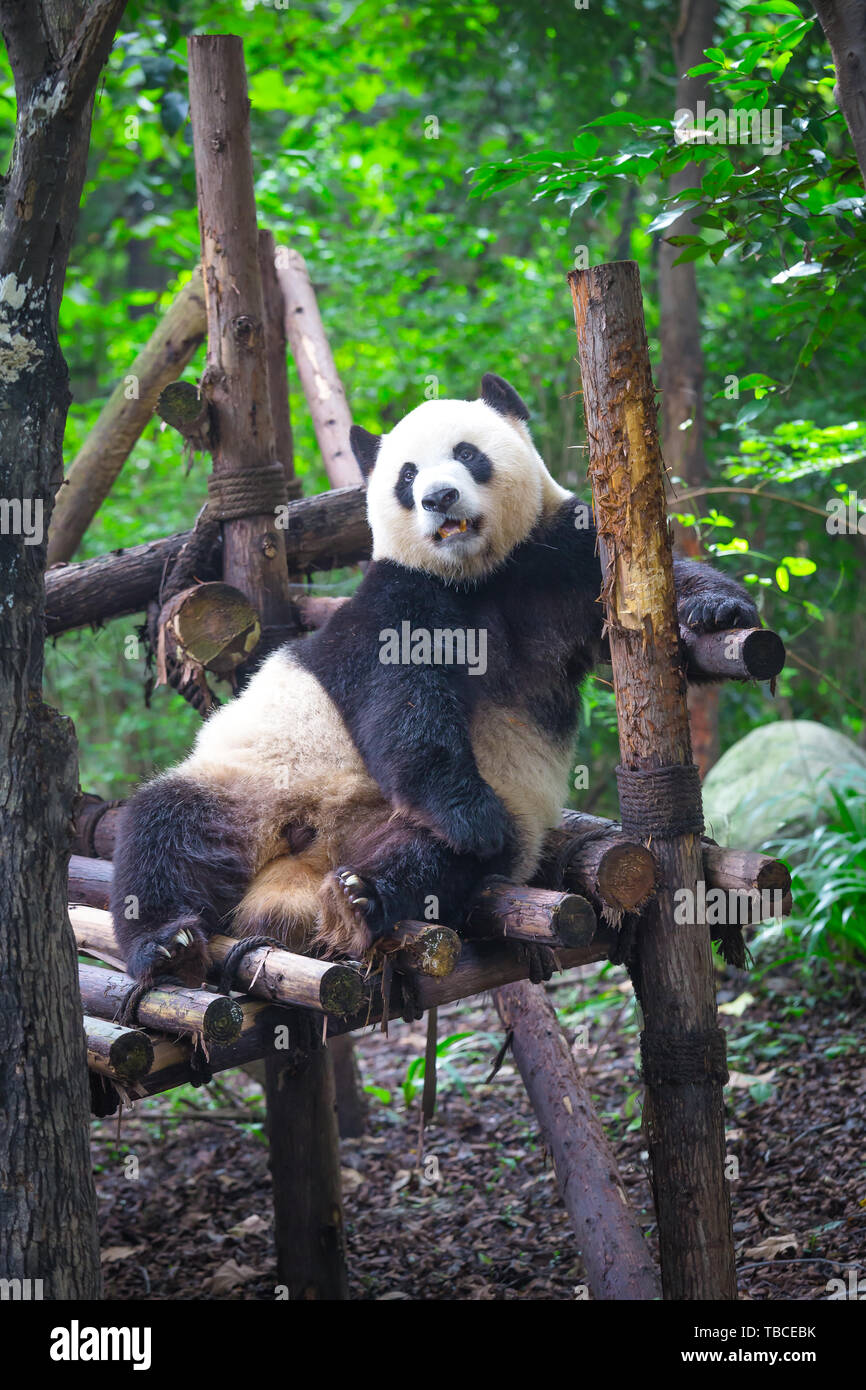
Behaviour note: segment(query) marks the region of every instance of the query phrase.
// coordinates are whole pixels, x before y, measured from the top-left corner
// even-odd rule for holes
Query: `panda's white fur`
[[[533,444],[527,426],[515,416],[504,416],[483,401],[431,400],[417,407],[382,438],[374,469],[368,481],[367,512],[373,539],[373,559],[389,559],[457,583],[482,577],[500,565],[540,518],[553,512],[570,494],[554,481]],[[456,515],[480,520],[480,530],[454,536],[445,547],[434,544],[435,518],[421,507],[422,496],[434,486],[455,484],[461,493]],[[468,469],[454,458],[454,450],[463,440],[473,443],[495,464],[495,487],[477,484]],[[401,468],[409,461],[419,470],[413,484],[414,511],[407,511],[394,494]]]
[[[266,930],[297,949],[313,941],[327,911],[327,945],[360,953],[363,944],[328,875],[345,860],[342,845],[361,819],[387,818],[391,809],[366,769],[336,706],[317,680],[296,661],[288,649],[269,656],[239,699],[218,709],[201,728],[190,756],[173,771],[203,786],[229,791],[248,844],[256,845],[255,874],[233,919],[232,931],[238,935]],[[553,512],[570,494],[552,479],[521,420],[502,416],[481,401],[436,400],[421,404],[384,437],[368,486],[367,508],[376,559],[389,559],[455,582],[480,578],[501,564],[541,517]],[[473,716],[471,738],[480,774],[501,798],[517,825],[521,853],[515,876],[528,876],[536,865],[546,831],[557,823],[568,785],[571,746],[554,747],[521,712],[481,702]],[[433,544],[430,518],[420,507],[421,494],[432,485],[453,481],[459,484],[462,503],[481,517],[480,532],[452,538],[444,549]],[[459,441],[471,441],[494,462],[494,486],[479,485],[451,454]],[[394,497],[394,487],[401,468],[409,459],[418,467],[414,511],[408,512]],[[281,827],[298,820],[316,828],[315,841],[299,853],[288,853]],[[335,942],[334,915],[346,930],[342,941]]]
[[[267,658],[239,699],[217,709],[200,729],[190,755],[171,771],[203,787],[227,790],[247,844],[256,846],[253,877],[231,925],[235,935],[268,931],[296,949],[311,944],[321,924],[322,908],[341,909],[338,895],[321,887],[344,858],[341,845],[360,820],[384,819],[392,812],[366,768],[332,699],[286,648]],[[477,580],[503,562],[538,521],[570,496],[549,474],[522,421],[501,416],[481,400],[431,400],[420,405],[384,437],[367,490],[367,514],[374,542],[374,559],[386,559],[454,581]],[[547,829],[557,823],[569,779],[570,747],[554,748],[521,712],[480,703],[470,733],[479,770],[516,820],[522,853],[516,874],[532,873]],[[459,483],[462,507],[481,517],[481,530],[436,549],[431,537],[431,517],[420,507],[420,497],[433,484]],[[480,484],[451,456],[458,442],[471,441],[494,462],[495,485]],[[407,512],[392,493],[401,468],[409,459],[418,467],[414,512]],[[288,852],[282,829],[286,823],[304,823],[317,829],[316,840],[300,852]],[[359,952],[363,943],[352,935],[353,923],[340,912],[347,934],[342,947]]]

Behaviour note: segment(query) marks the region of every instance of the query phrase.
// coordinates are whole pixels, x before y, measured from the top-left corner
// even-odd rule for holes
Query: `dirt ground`
[[[581,1261],[531,1107],[510,1058],[492,1082],[486,1081],[503,1036],[492,1002],[477,999],[440,1010],[439,1109],[425,1136],[425,1179],[418,1169],[419,1060],[424,1050],[423,1024],[391,1023],[389,1039],[378,1032],[358,1036],[358,1058],[369,1093],[368,1133],[361,1139],[342,1141],[342,1172],[352,1299],[566,1300],[583,1297]],[[719,990],[732,1074],[727,1096],[729,1166],[741,1298],[752,1300],[823,1300],[866,1292],[866,1218],[864,1001],[825,983],[812,989],[781,972],[757,985],[739,972],[728,972]],[[93,1149],[100,1203],[105,1295],[109,1300],[271,1299],[276,1285],[262,1091],[242,1073],[231,1073],[201,1091],[186,1087],[125,1112],[118,1140],[116,1118],[93,1123]],[[589,967],[552,983],[553,996],[580,1070],[588,1076],[634,1208],[653,1247],[655,1230],[640,1122],[641,1092],[636,1073],[638,1030],[631,987],[622,969]]]

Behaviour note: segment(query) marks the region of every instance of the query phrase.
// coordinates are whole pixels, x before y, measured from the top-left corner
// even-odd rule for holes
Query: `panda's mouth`
[[[439,543],[448,541],[457,536],[478,532],[480,527],[480,518],[471,519],[463,517],[459,518],[446,516],[434,533],[434,539]]]

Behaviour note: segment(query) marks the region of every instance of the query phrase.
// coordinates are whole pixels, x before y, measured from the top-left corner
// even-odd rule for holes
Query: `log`
[[[349,436],[352,421],[344,390],[336,370],[305,261],[297,251],[279,245],[275,259],[276,273],[284,301],[286,334],[308,406],[327,475],[333,488],[356,486],[362,481],[361,472],[350,447]]]
[[[238,989],[249,991],[258,998],[289,1004],[339,1017],[352,1013],[361,1006],[366,994],[363,978],[357,969],[349,965],[318,960],[279,948],[262,947],[251,951],[241,960],[235,975]],[[218,935],[211,938],[209,944],[212,958],[219,965],[236,942],[234,938]]]
[[[395,969],[405,972],[414,972],[436,978],[443,978],[454,971],[459,959],[461,948],[461,937],[452,929],[441,925],[422,922],[403,921],[396,924],[393,933],[377,942],[374,950],[377,955],[388,956]]]
[[[647,771],[661,767],[693,767],[676,610],[671,543],[664,494],[664,469],[657,436],[655,391],[649,362],[637,264],[624,262],[569,273],[577,331],[589,449],[589,469],[604,577],[603,592],[616,694],[622,767],[628,771]],[[683,888],[695,894],[702,871],[700,833],[652,834],[661,883],[636,935],[633,976],[644,1019],[642,1046],[646,1092],[645,1126],[659,1230],[663,1293],[667,1300],[736,1299],[736,1279],[729,1193],[725,1182],[724,1035],[718,1029],[710,938],[705,925],[675,923],[675,891]],[[669,809],[659,797],[656,818]]]
[[[269,230],[259,229],[257,249],[263,297],[265,353],[272,421],[277,459],[282,463],[290,496],[300,495],[300,481],[294,477],[294,455],[287,367],[287,343],[285,327],[285,308],[282,289],[277,276],[275,263],[276,251],[273,234]]]
[[[47,565],[70,560],[100,505],[109,493],[130,452],[152,417],[161,390],[179,377],[204,339],[206,324],[204,293],[199,266],[188,283],[184,286],[123,379],[118,383],[76,456],[57,495],[49,531]]]
[[[160,393],[156,405],[156,412],[165,423],[181,434],[189,449],[201,452],[210,450],[211,444],[209,403],[192,382],[174,382],[165,387]]]
[[[541,863],[534,877],[542,885],[550,877],[563,882],[570,891],[582,894],[598,908],[617,919],[622,913],[639,910],[655,892],[657,873],[655,861],[650,850],[638,842],[619,835],[576,836],[564,828],[549,831],[545,841]]]
[[[161,647],[157,666],[161,677],[165,681],[165,661],[174,661],[183,673],[184,668],[207,670],[220,677],[228,677],[254,650],[262,632],[257,613],[241,591],[227,584],[215,581],[195,585],[180,592],[168,600],[160,612],[158,622]]]
[[[791,874],[786,865],[780,860],[755,852],[722,847],[705,838],[701,842],[703,879],[707,887],[735,893],[779,893],[784,914],[791,912]],[[579,812],[567,810],[563,812],[561,831],[552,832],[552,847],[563,843],[561,836],[573,837],[577,849],[590,837],[601,837],[587,842],[614,844],[622,837],[622,827],[616,822]],[[776,916],[776,912],[768,912],[767,916]],[[764,920],[752,917],[751,921]]]
[[[207,1066],[212,1073],[246,1066],[254,1061],[260,1061],[283,1044],[286,1035],[302,1031],[294,1011],[274,1005],[250,1001],[242,1001],[244,1020],[239,1037],[233,1042],[224,1044],[211,1042],[207,1046]],[[159,1094],[186,1083],[201,1084],[202,1078],[199,1068],[194,1064],[192,1040],[181,1036],[176,1040],[165,1038],[154,1039],[154,1060],[151,1069],[137,1082],[136,1094],[143,1096]]]
[[[225,995],[216,995],[204,990],[166,984],[155,987],[144,995],[138,1004],[136,1014],[139,1024],[169,1033],[202,1034],[207,1042],[231,1043],[240,1036],[244,1015],[240,1002]],[[79,962],[79,984],[84,1011],[114,1021],[135,981],[123,972]]]
[[[645,1240],[627,1198],[614,1155],[608,1143],[588,1089],[579,1074],[550,999],[542,987],[523,981],[499,988],[494,996],[499,1017],[512,1034],[512,1053],[540,1125],[545,1146],[552,1155],[557,1182],[578,1242],[592,1297],[599,1300],[651,1300],[659,1298],[659,1280]]]
[[[49,636],[85,626],[101,624],[113,618],[143,611],[157,593],[163,573],[191,535],[189,531],[74,564],[54,566],[46,575],[46,625]],[[369,558],[372,543],[366,517],[365,492],[360,488],[349,488],[289,502],[278,528],[283,537],[287,565],[292,572],[307,573],[352,565]],[[223,578],[218,545],[209,566],[196,576],[202,580]]]
[[[464,935],[476,940],[499,938],[540,945],[578,947],[586,946],[594,939],[597,929],[597,915],[591,904],[584,898],[574,894],[527,887],[491,878],[477,894],[463,929]]]
[[[88,1068],[124,1085],[137,1083],[153,1067],[154,1049],[148,1034],[139,1029],[127,1028],[85,1013],[83,1021],[87,1047],[87,1060]]]
[[[701,634],[680,628],[680,639],[687,653],[687,672],[690,677],[697,675],[705,678],[743,680],[772,680],[780,673],[785,664],[786,652],[781,637],[769,629],[737,629]]]
[[[249,993],[256,998],[339,1016],[360,1010],[366,996],[364,982],[357,969],[349,965],[328,963],[278,948],[260,947],[247,953],[238,965],[235,976],[238,989]],[[69,915],[79,948],[97,955],[121,956],[110,913],[90,906],[71,906]],[[236,938],[218,934],[208,940],[213,964],[212,974],[218,975],[220,966],[237,942]],[[94,890],[100,885],[94,880]]]
[[[192,35],[188,40],[189,92],[208,325],[208,358],[201,391],[209,402],[214,484],[238,485],[277,465],[264,340],[264,315],[249,130],[249,104],[242,40],[235,36]],[[276,526],[276,506],[248,500],[227,515],[223,525],[223,581],[240,589],[260,616],[263,632],[282,632],[290,616],[285,536]],[[282,502],[287,501],[283,470]]]

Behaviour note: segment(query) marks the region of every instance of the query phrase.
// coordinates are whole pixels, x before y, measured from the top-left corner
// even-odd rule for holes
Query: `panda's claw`
[[[355,908],[366,909],[369,905],[369,899],[367,897],[349,898]]]
[[[171,959],[171,952],[165,947],[159,943],[154,943],[155,949],[168,959]]]

